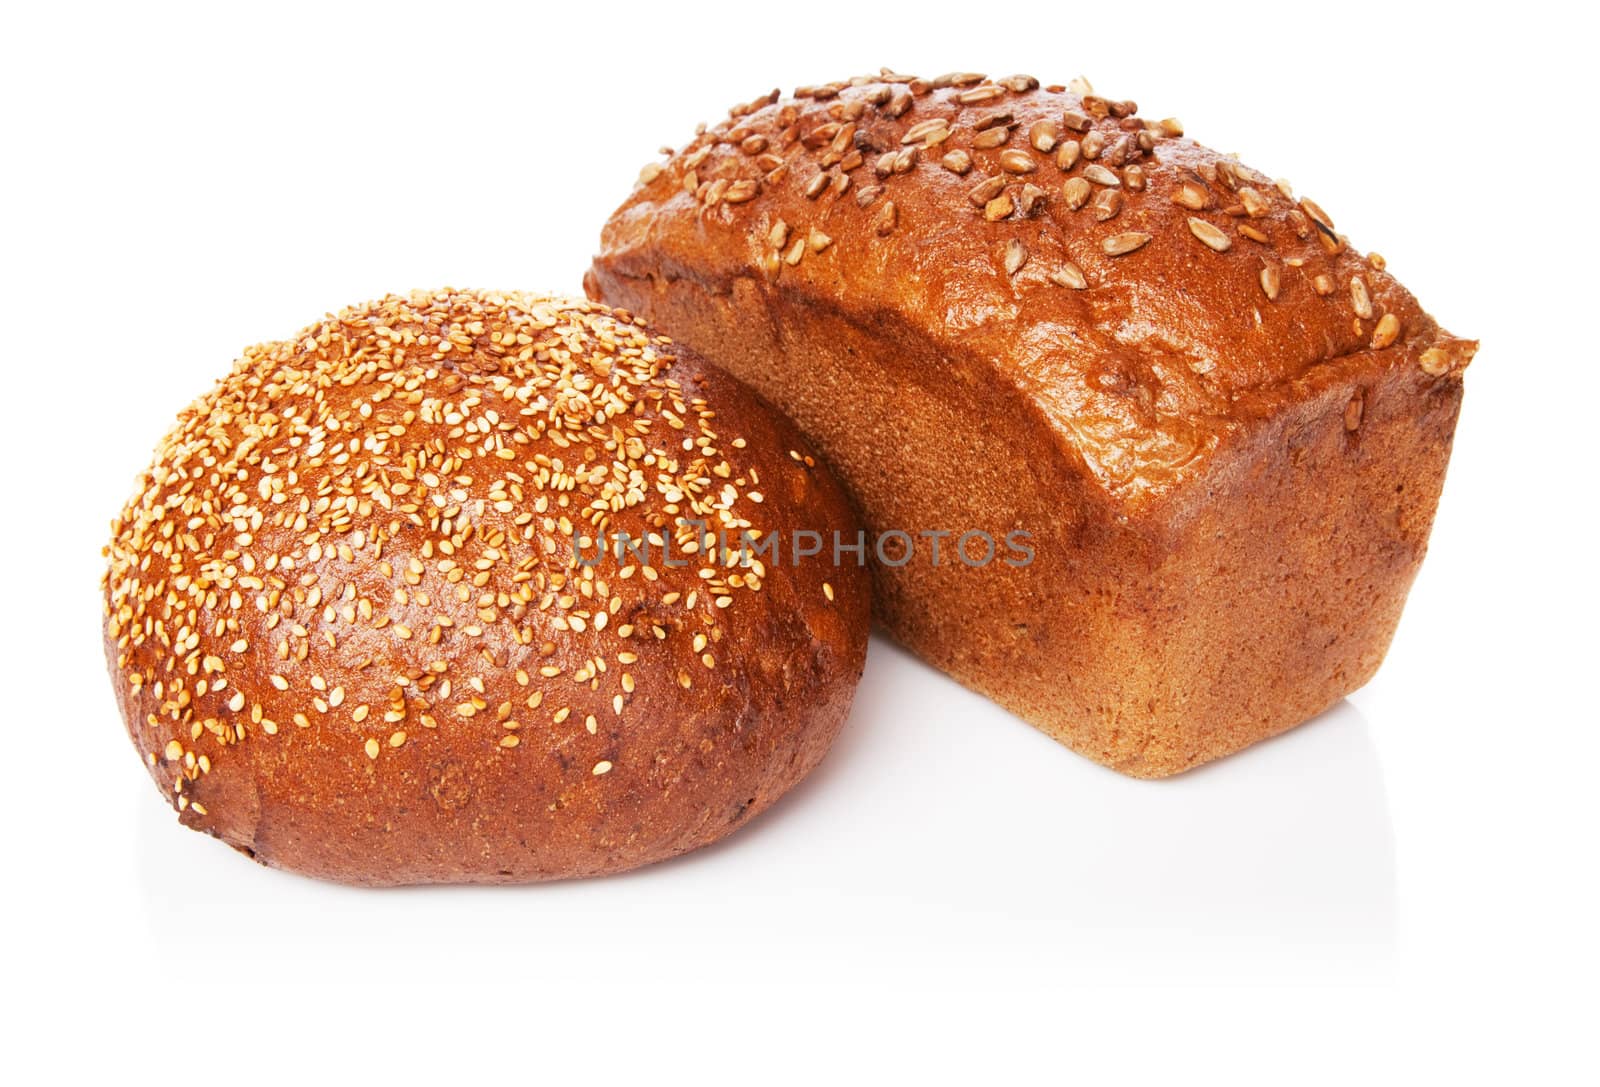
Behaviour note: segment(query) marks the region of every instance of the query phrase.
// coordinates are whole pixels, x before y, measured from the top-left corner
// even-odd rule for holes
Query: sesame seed
[[[606,774],[613,768],[613,764],[609,761],[605,760],[601,760],[594,765],[591,773],[595,776],[600,776]]]

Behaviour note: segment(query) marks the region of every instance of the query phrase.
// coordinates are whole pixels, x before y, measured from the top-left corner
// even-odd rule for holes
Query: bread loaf
[[[1374,256],[1360,255],[1319,206],[1244,164],[1185,139],[1176,120],[1141,120],[1132,104],[1033,80],[956,73],[928,81],[887,72],[743,103],[641,175],[637,187],[607,223],[586,285],[591,296],[633,309],[749,383],[796,419],[845,477],[873,530],[921,533],[915,562],[875,565],[876,611],[891,634],[925,659],[1081,752],[1132,776],[1170,775],[1293,727],[1366,682],[1384,655],[1425,548],[1461,402],[1461,373],[1477,344],[1446,334]],[[1031,533],[1034,561],[1024,566],[930,561],[934,534],[1017,532]]]
[[[615,872],[700,847],[748,821],[817,765],[844,720],[863,664],[869,612],[867,574],[856,567],[766,562],[733,548],[703,546],[702,531],[856,530],[849,499],[789,423],[735,382],[621,313],[597,305],[510,294],[447,291],[388,298],[330,316],[287,341],[250,348],[223,381],[183,412],[113,528],[104,587],[107,660],[130,737],[181,821],[271,865],[348,883],[515,882]],[[602,542],[624,532],[650,543],[601,558]]]

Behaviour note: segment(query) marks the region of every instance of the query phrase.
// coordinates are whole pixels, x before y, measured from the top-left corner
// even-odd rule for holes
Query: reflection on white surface
[[[195,930],[196,918],[212,918],[250,937],[232,945],[260,955],[256,970],[293,974],[295,961],[336,959],[373,977],[404,975],[415,956],[450,956],[466,976],[534,973],[543,978],[579,976],[597,943],[643,961],[668,980],[675,969],[736,974],[753,958],[820,981],[845,960],[868,960],[903,981],[980,961],[1010,975],[1052,970],[1099,979],[1228,969],[1240,975],[1384,967],[1394,938],[1394,857],[1382,777],[1364,720],[1348,702],[1295,731],[1238,756],[1163,783],[1128,780],[1079,757],[877,638],[852,719],[821,769],[763,817],[721,844],[673,862],[611,879],[518,888],[428,888],[380,892],[345,889],[263,869],[214,842],[178,828],[153,796],[139,799],[138,855],[151,936]]]

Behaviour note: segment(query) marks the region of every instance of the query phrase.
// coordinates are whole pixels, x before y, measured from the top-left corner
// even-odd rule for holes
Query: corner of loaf
[[[993,80],[972,72],[925,79],[887,72],[742,103],[663,162],[652,164],[607,225],[585,286],[593,296],[632,308],[753,386],[797,420],[841,472],[873,530],[1029,532],[1035,553],[1029,565],[875,565],[876,610],[890,632],[925,659],[1091,758],[1137,777],[1169,776],[1304,722],[1368,680],[1383,658],[1427,543],[1474,343],[1444,333],[1377,257],[1358,254],[1321,206],[1257,170],[1186,139],[1177,121],[1140,119],[1134,104],[1021,76]]]

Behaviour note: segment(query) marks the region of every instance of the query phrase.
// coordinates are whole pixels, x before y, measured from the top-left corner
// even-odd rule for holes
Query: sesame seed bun
[[[737,382],[651,333],[628,313],[581,301],[447,289],[354,306],[283,341],[250,348],[222,381],[182,413],[113,526],[104,586],[107,659],[126,727],[149,772],[184,822],[269,865],[347,883],[520,882],[611,873],[673,856],[718,839],[772,803],[819,762],[844,720],[864,661],[870,603],[861,568],[697,552],[693,520],[737,533],[857,532],[850,501],[794,427]],[[655,539],[656,550],[601,558],[596,540],[622,532]]]

